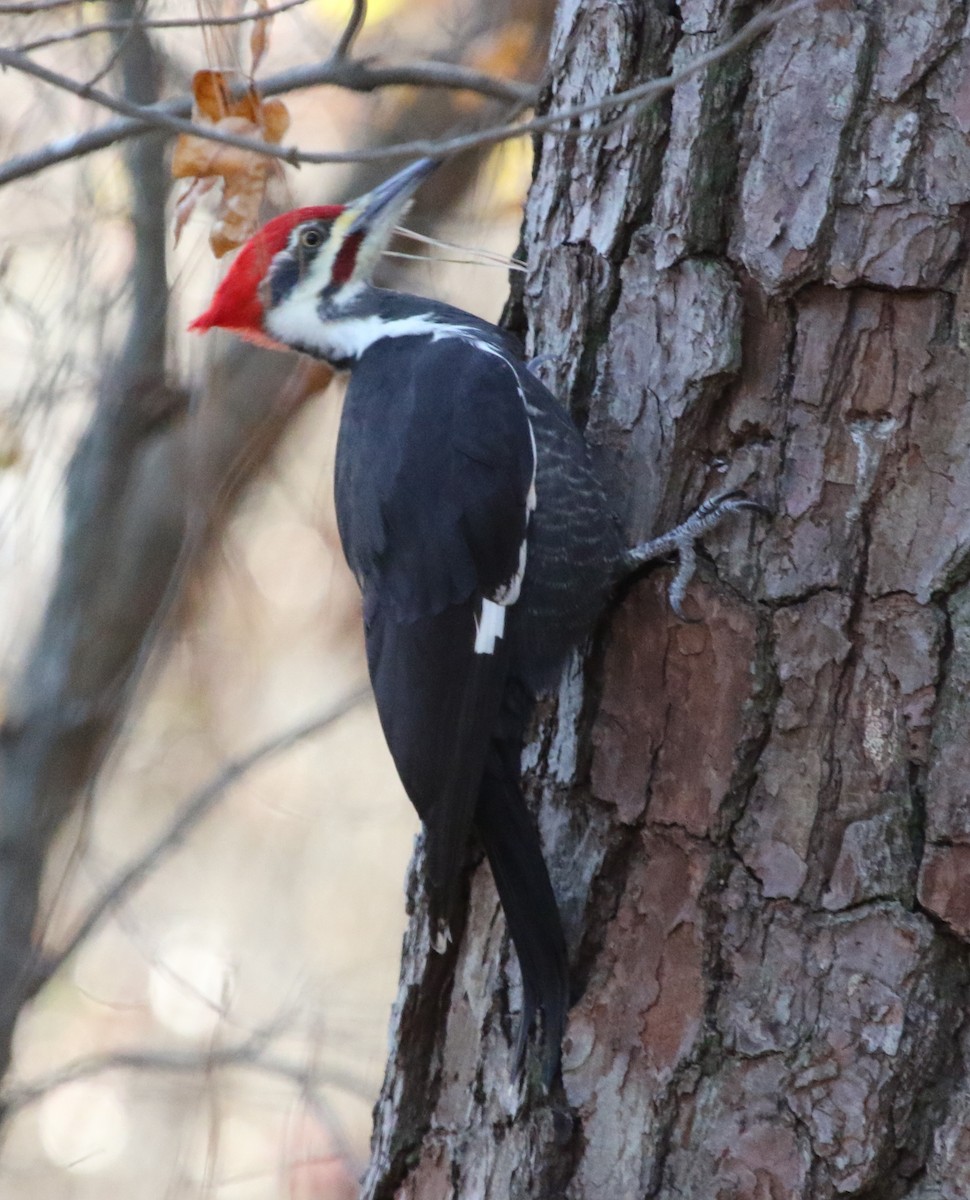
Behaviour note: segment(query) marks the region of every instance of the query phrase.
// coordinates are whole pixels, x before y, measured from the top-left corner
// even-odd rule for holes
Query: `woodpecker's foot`
[[[682,523],[663,535],[634,547],[626,552],[623,561],[627,570],[635,570],[650,561],[672,553],[678,554],[678,567],[668,593],[671,608],[681,620],[688,621],[682,607],[687,588],[695,572],[697,556],[696,543],[706,533],[718,525],[728,513],[741,510],[752,510],[768,516],[769,511],[763,504],[750,498],[742,491],[733,491],[708,498]]]

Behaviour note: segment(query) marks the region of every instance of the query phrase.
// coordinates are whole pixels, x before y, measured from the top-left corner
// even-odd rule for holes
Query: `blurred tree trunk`
[[[126,146],[134,250],[123,344],[98,385],[94,412],[67,469],[65,527],[55,579],[36,637],[0,717],[0,1081],[9,1068],[17,1022],[24,1007],[63,964],[61,950],[47,942],[40,904],[43,875],[53,840],[68,819],[85,805],[146,670],[159,663],[188,606],[189,583],[204,573],[221,530],[243,492],[275,452],[293,417],[331,378],[329,367],[228,339],[216,345],[204,385],[193,402],[166,372],[167,311],[165,198],[170,184],[163,136],[149,133]],[[147,29],[136,21],[131,29],[116,31],[116,68],[125,98],[148,106],[161,96],[163,63]],[[410,136],[436,136],[463,112],[455,93],[404,92],[391,129],[373,134],[375,145],[401,127]],[[411,225],[431,232],[471,185],[486,149],[443,168],[436,187],[421,191],[411,215]],[[468,36],[500,35],[506,24],[518,20],[544,45],[551,0],[505,0],[481,14]],[[388,170],[379,166],[353,172],[347,194],[357,196]],[[141,15],[140,0],[113,0],[107,14],[118,23]],[[497,120],[505,105],[483,105],[482,121]]]
[[[614,475],[631,541],[668,527],[707,493],[741,485],[773,505],[771,522],[736,521],[707,543],[710,556],[688,600],[701,624],[678,624],[665,602],[666,569],[632,585],[540,719],[528,757],[531,788],[570,943],[577,1001],[568,1024],[562,1090],[518,1100],[508,1083],[510,1026],[518,987],[487,867],[473,873],[466,930],[453,964],[431,954],[419,901],[408,934],[389,1070],[378,1116],[365,1196],[697,1200],[819,1198],[954,1200],[970,1195],[970,959],[970,713],[970,445],[967,203],[970,198],[970,39],[965,2],[829,0],[786,20],[754,47],[690,80],[673,99],[600,138],[543,138],[524,228],[531,273],[511,314]],[[753,11],[734,0],[562,0],[552,37],[550,101],[558,107],[630,86],[718,43]]]

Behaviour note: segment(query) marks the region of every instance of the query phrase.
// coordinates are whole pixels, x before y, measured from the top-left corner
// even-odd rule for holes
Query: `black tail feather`
[[[559,912],[535,827],[525,804],[520,787],[518,755],[502,754],[496,745],[487,764],[475,816],[477,829],[490,863],[509,931],[519,959],[523,982],[523,1007],[515,1044],[515,1075],[522,1073],[529,1036],[537,1015],[541,1011],[543,1082],[548,1089],[559,1068],[562,1040],[569,1003],[568,958]]]
[[[476,606],[472,600],[427,618],[401,622],[372,600],[365,603],[365,628],[369,670],[382,726],[400,778],[424,825],[429,898],[432,920],[438,934],[447,932],[460,890],[483,770],[497,722],[511,719],[502,716],[509,651],[504,639],[498,639],[494,654],[475,654]]]

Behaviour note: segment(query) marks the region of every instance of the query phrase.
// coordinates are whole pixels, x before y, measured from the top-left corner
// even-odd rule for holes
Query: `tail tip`
[[[533,1040],[530,1036],[535,1029],[534,1044],[540,1067],[540,1080],[544,1094],[550,1093],[560,1072],[566,1009],[558,1005],[555,1012],[548,1014],[544,1008],[537,1008],[534,1002],[528,1001],[524,1005],[518,1023],[512,1055],[512,1077],[515,1084],[521,1087],[525,1078],[530,1045]]]

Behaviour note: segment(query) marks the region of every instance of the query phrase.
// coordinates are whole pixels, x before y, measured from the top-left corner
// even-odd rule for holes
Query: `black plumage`
[[[340,428],[335,488],[339,529],[345,553],[362,589],[368,661],[382,727],[405,787],[425,825],[432,898],[438,916],[447,917],[464,862],[470,829],[474,824],[489,860],[522,969],[524,996],[517,1057],[520,1062],[537,1008],[543,1012],[546,1078],[555,1072],[568,1002],[566,949],[555,898],[519,781],[522,741],[536,691],[554,682],[563,660],[601,611],[624,547],[578,430],[555,399],[529,371],[510,338],[466,314],[416,297],[371,295],[367,299],[388,322],[421,313],[438,323],[431,333],[375,339],[353,364]],[[506,606],[505,628],[490,654],[474,652],[483,600],[500,593],[518,571],[525,541],[525,565],[518,599]]]

